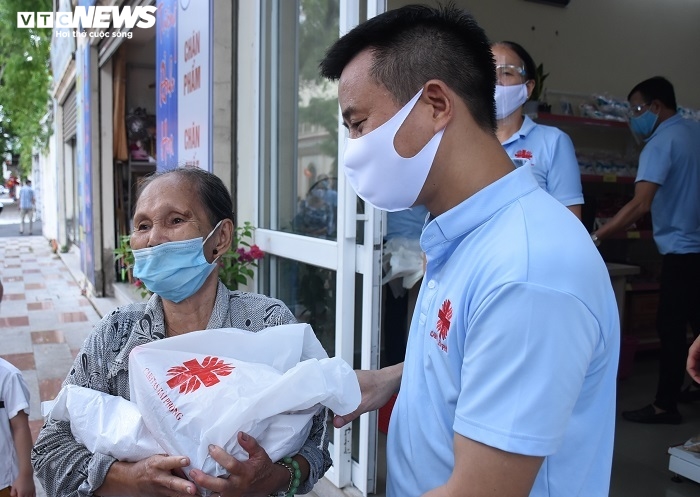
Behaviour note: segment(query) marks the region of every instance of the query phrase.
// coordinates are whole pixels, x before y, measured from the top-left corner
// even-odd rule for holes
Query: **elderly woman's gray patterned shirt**
[[[133,347],[166,337],[161,297],[154,295],[147,302],[132,304],[118,308],[101,320],[86,340],[63,384],[74,384],[129,399],[128,358]],[[73,438],[68,422],[57,421],[45,424],[32,451],[32,465],[48,496],[91,496],[102,484],[114,458],[100,453],[93,454]],[[207,328],[211,329],[232,327],[256,332],[268,327],[297,322],[291,312],[281,301],[257,294],[229,290],[219,281],[215,303]],[[332,462],[328,450],[329,437],[327,421],[328,412],[325,408],[314,418],[310,435],[299,452],[310,464],[309,479],[298,488],[298,493],[308,493],[329,468]]]

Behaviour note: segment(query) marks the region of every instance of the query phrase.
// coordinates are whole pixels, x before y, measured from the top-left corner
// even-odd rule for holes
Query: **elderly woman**
[[[135,258],[134,272],[154,294],[148,301],[118,308],[101,320],[84,344],[64,382],[90,388],[129,399],[128,360],[130,351],[137,345],[198,330],[231,327],[256,331],[272,326],[295,322],[294,316],[282,302],[262,295],[228,290],[218,279],[217,258],[229,250],[234,230],[231,196],[219,178],[200,169],[180,168],[150,177],[142,187],[135,209],[131,242]],[[195,495],[197,484],[222,496],[265,495],[293,491],[290,475],[297,463],[302,475],[296,493],[307,493],[331,465],[324,410],[314,418],[310,435],[293,461],[272,461],[256,440],[244,433],[238,433],[238,442],[249,454],[248,461],[238,461],[216,445],[209,448],[211,456],[231,473],[227,479],[217,478],[192,469],[186,479],[183,468],[189,465],[189,459],[183,454],[155,455],[134,463],[118,461],[107,455],[90,452],[74,439],[67,421],[50,422],[42,428],[32,453],[33,466],[48,495],[153,496]]]

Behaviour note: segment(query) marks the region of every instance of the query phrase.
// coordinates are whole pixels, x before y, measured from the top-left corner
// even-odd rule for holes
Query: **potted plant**
[[[130,235],[121,235],[119,238],[119,246],[114,250],[115,262],[117,264],[119,277],[122,282],[127,281],[132,284],[133,278],[132,270],[134,263],[134,259],[130,244]]]
[[[219,259],[219,264],[220,268],[219,273],[219,278],[229,289],[233,290],[237,288],[239,284],[247,284],[248,280],[254,276],[254,272],[253,268],[257,267],[257,261],[265,256],[256,244],[251,244],[254,228],[252,224],[246,221],[243,225],[237,226],[234,233],[234,238],[231,249]]]
[[[542,100],[544,93],[544,82],[549,75],[549,73],[544,73],[543,64],[541,63],[536,67],[535,81],[535,85],[533,92],[531,96],[531,100],[537,102],[537,110],[544,112],[551,112],[551,106]]]

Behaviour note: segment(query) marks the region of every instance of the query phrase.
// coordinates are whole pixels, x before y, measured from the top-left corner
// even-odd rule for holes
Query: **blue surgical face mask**
[[[200,237],[182,241],[166,242],[156,246],[133,250],[135,262],[133,272],[135,277],[141,280],[148,290],[167,300],[178,303],[191,296],[201,288],[207,278],[216,267],[216,260],[209,264],[204,255],[203,247],[206,242],[221,224],[223,219],[214,228],[204,240]]]
[[[658,115],[647,109],[644,113],[639,116],[634,116],[630,118],[630,126],[632,131],[644,138],[649,137],[653,131],[658,118]]]

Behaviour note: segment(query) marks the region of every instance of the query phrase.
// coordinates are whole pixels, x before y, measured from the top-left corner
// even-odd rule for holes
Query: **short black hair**
[[[462,98],[477,124],[483,129],[491,131],[496,129],[494,94],[496,80],[494,63],[488,39],[484,31],[470,14],[451,4],[435,8],[421,5],[410,5],[383,13],[357,26],[338,40],[329,48],[320,64],[321,75],[331,80],[338,80],[347,64],[363,50],[371,49],[374,60],[370,74],[377,82],[387,88],[398,104],[405,105],[428,80],[433,79],[441,80]]]
[[[638,83],[630,92],[627,97],[628,101],[634,93],[639,92],[646,103],[650,103],[654,100],[658,100],[671,110],[676,111],[677,107],[676,99],[673,85],[665,78],[661,76],[656,76]]]
[[[229,219],[234,222],[233,204],[231,195],[221,179],[212,173],[196,167],[178,167],[173,169],[152,174],[143,180],[139,185],[137,196],[137,202],[145,188],[154,181],[168,175],[176,175],[189,183],[192,187],[193,196],[199,199],[204,207],[211,225],[216,226],[222,219]]]

